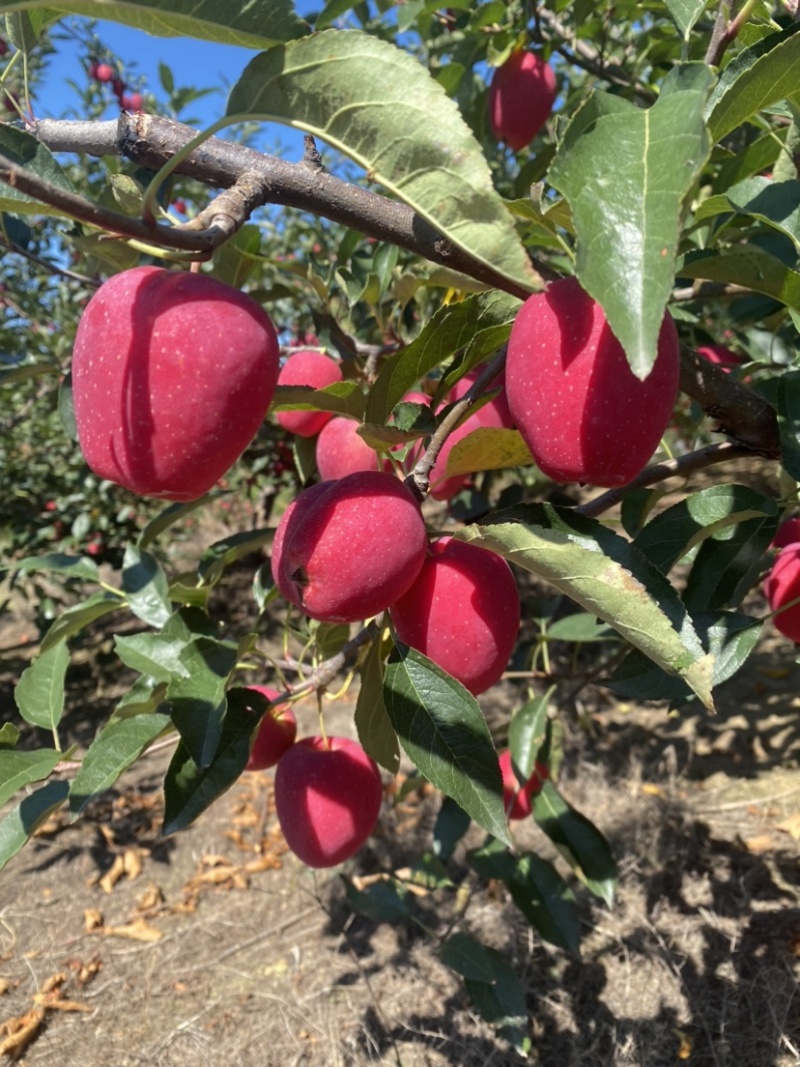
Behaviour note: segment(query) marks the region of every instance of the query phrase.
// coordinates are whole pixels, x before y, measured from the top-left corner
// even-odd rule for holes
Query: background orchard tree
[[[800,306],[798,191],[800,25],[794,4],[615,3],[612,15],[597,5],[329,3],[300,17],[288,0],[214,1],[196,10],[177,0],[141,0],[103,13],[156,34],[180,34],[252,48],[217,122],[203,130],[179,121],[206,88],[178,87],[165,67],[160,88],[132,81],[83,21],[95,5],[72,0],[6,2],[0,135],[0,236],[5,250],[0,329],[0,454],[8,497],[2,534],[6,579],[39,603],[40,643],[0,732],[0,800],[15,802],[0,824],[0,865],[6,863],[56,807],[76,815],[157,744],[175,748],[164,784],[166,834],[185,828],[244,772],[263,715],[358,671],[359,765],[375,786],[376,764],[394,776],[402,752],[444,796],[429,855],[420,858],[419,876],[449,886],[446,864],[472,821],[488,835],[468,859],[476,876],[501,880],[538,934],[569,953],[580,949],[573,884],[611,904],[616,867],[602,833],[557,790],[559,687],[599,683],[630,699],[714,705],[714,688],[739,670],[757,644],[764,620],[749,596],[772,565],[772,542],[782,516],[796,507],[800,460],[795,359]],[[103,281],[142,266],[191,268],[254,298],[275,324],[287,368],[309,350],[322,375],[278,380],[269,418],[240,460],[209,493],[165,491],[174,504],[135,495],[88,469],[77,447],[69,363],[82,309]],[[413,636],[429,608],[420,586],[424,552],[411,552],[388,600],[360,612],[301,611],[310,562],[270,565],[274,521],[205,547],[192,574],[171,574],[165,547],[197,514],[234,496],[260,502],[267,520],[290,510],[276,557],[322,539],[323,498],[340,499],[345,482],[300,498],[316,481],[315,437],[334,417],[348,419],[372,454],[374,474],[347,473],[359,487],[401,476],[437,542],[423,567],[444,577],[452,600],[469,579],[445,571],[475,551],[502,572],[477,565],[475,585],[495,598],[485,630],[499,640],[487,679],[510,665],[522,680],[507,729],[492,737],[478,699],[487,687]],[[109,615],[141,624],[115,637],[114,654],[137,678],[85,752],[62,749],[59,731],[71,651]],[[522,1051],[529,1046],[523,994],[506,962],[461,930],[442,936],[441,957],[465,978],[478,1008]],[[260,633],[225,630],[209,611],[210,594],[235,562],[266,550],[252,582],[260,617],[279,613],[291,653],[277,661]],[[87,76],[69,122],[37,106],[37,80],[52,48],[81,48]],[[562,869],[515,847],[507,812],[521,813],[497,751],[508,748],[523,804],[566,861]],[[340,800],[338,787],[304,827],[293,808],[291,832],[305,858],[344,859],[369,835],[362,818],[343,848],[305,840]],[[380,535],[344,524],[325,562],[354,569],[396,533],[391,510]],[[506,593],[506,559],[519,579],[547,583],[552,600],[516,636],[516,590]],[[265,122],[283,123],[307,135],[302,159],[273,158],[250,146]],[[782,466],[781,498],[731,480],[732,458]],[[302,793],[310,766],[339,764],[339,738],[326,750],[324,739],[292,752],[291,780]],[[599,652],[566,678],[546,651],[551,634]],[[545,348],[589,360],[580,387],[533,361]],[[784,548],[771,607],[793,608],[797,554]],[[565,467],[531,398],[542,398],[577,457]],[[398,890],[390,902],[353,891],[353,905],[397,916],[410,906]],[[99,390],[77,408],[82,439],[104,423]],[[450,622],[465,645],[483,631],[458,609]],[[223,394],[225,370],[187,393]],[[565,311],[552,310],[546,286],[566,295]],[[660,498],[677,484],[682,499],[665,509]],[[272,701],[246,682],[269,682]],[[621,471],[618,455],[642,457]],[[693,474],[715,471],[698,490]],[[657,380],[658,415],[648,407]]]

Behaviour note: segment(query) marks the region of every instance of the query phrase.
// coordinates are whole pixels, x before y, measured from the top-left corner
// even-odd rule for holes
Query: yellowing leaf
[[[534,462],[530,452],[518,430],[493,427],[482,427],[473,431],[456,443],[448,456],[446,473],[448,478],[455,475],[483,471],[503,469],[529,465]]]

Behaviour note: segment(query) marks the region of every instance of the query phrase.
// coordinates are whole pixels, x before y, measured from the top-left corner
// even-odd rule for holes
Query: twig
[[[675,476],[685,476],[698,470],[741,456],[753,455],[752,450],[746,445],[729,442],[724,442],[710,445],[681,457],[648,467],[626,485],[614,488],[575,509],[577,513],[594,518],[618,504],[624,495],[632,489],[655,484]]]
[[[51,274],[60,276],[86,286],[96,288],[102,283],[98,280],[57,265],[34,254],[0,236],[0,243],[12,253],[19,255],[47,271]]]

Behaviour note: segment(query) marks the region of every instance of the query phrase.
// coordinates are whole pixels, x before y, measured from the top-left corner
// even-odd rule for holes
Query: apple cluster
[[[88,70],[89,77],[101,84],[108,84],[119,103],[121,108],[132,111],[142,111],[144,106],[144,98],[142,93],[138,91],[130,91],[116,69],[110,62],[91,59]]]

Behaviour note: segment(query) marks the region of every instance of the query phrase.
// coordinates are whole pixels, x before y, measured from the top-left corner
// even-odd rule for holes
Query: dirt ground
[[[72,825],[59,815],[0,873],[0,1022],[16,1019],[33,1030],[19,1061],[29,1067],[351,1067],[379,1063],[410,1067],[512,1067],[525,1062],[562,1067],[674,1067],[787,1067],[800,1065],[800,873],[797,860],[800,835],[800,670],[790,643],[768,634],[744,671],[721,688],[716,718],[692,707],[680,715],[611,700],[599,690],[565,713],[566,737],[559,787],[607,835],[620,868],[619,891],[610,910],[577,887],[585,933],[580,961],[533,936],[500,884],[471,882],[471,894],[438,889],[415,897],[414,921],[379,924],[352,912],[339,871],[311,873],[286,851],[271,808],[271,773],[247,775],[187,831],[166,841],[159,836],[161,802],[158,785],[170,752],[162,750],[141,762],[84,818]],[[496,1036],[472,1006],[461,979],[439,961],[436,938],[455,923],[504,953],[524,979],[534,1048],[527,1061]],[[438,802],[433,794],[413,792],[399,801],[389,794],[370,844],[343,869],[355,880],[410,866],[428,848]],[[101,650],[71,671],[70,735],[85,745],[125,679],[109,675],[110,657]],[[24,663],[19,631],[5,630],[0,641],[0,722],[13,717],[9,685]],[[352,691],[325,715],[330,731],[353,734]],[[481,699],[491,724],[508,715],[506,683]],[[552,848],[535,826],[517,825],[519,843],[553,859]],[[464,848],[481,842],[481,833],[469,835],[448,866],[454,881],[465,880]],[[300,705],[298,718],[312,728],[316,710]]]

